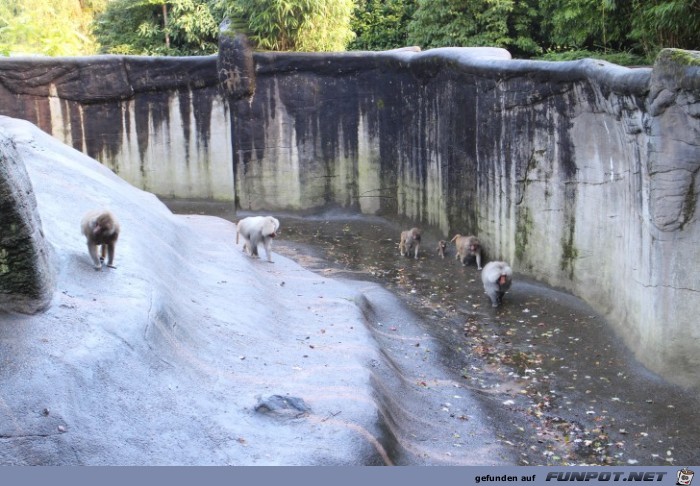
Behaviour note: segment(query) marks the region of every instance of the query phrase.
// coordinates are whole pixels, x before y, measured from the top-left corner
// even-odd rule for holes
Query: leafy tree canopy
[[[650,62],[661,48],[670,47],[700,51],[700,0],[0,0],[0,55],[19,54],[78,55],[98,52],[153,55],[197,55],[217,52],[220,21],[229,17],[234,31],[246,33],[259,50],[336,51],[345,49],[380,50],[416,45],[426,48],[449,46],[498,46],[506,48],[516,57],[544,57],[554,59],[590,56],[627,60],[632,64]]]
[[[213,16],[209,6],[205,0],[111,0],[104,12],[95,19],[94,31],[102,47],[102,52],[118,54],[147,55],[202,55],[216,53],[218,44],[218,23]]]
[[[515,49],[529,54],[536,53],[540,50],[538,43],[532,38],[534,31],[533,21],[538,12],[533,6],[535,0],[417,0],[417,7],[412,20],[408,25],[408,38],[410,42],[426,48],[449,46],[495,46]]]
[[[354,6],[354,0],[213,0],[216,9],[232,20],[237,29],[247,33],[253,44],[260,49],[280,51],[342,51],[355,35],[349,26]]]
[[[353,14],[352,27],[357,36],[347,48],[357,50],[385,50],[408,46],[408,24],[416,8],[416,0],[358,0]]]
[[[98,46],[91,33],[90,24],[95,13],[103,8],[105,0],[65,0],[57,3],[45,0],[1,0],[0,5],[0,55],[21,54],[38,54],[54,56],[87,54],[96,52]]]
[[[700,0],[632,0],[632,7],[636,15],[630,16],[632,29],[629,34],[629,39],[637,42],[648,56],[652,56],[662,48],[678,48],[690,50],[700,50]]]
[[[629,1],[611,0],[540,0],[541,4],[540,8],[543,21],[543,26],[548,32],[549,49],[562,50],[575,49],[606,50],[612,48],[623,48],[630,25],[630,19],[632,15],[632,5]]]

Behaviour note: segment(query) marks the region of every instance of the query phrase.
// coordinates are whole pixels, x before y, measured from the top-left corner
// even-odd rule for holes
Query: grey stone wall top
[[[34,57],[21,57],[0,59],[0,83],[10,92],[21,95],[50,96],[52,84],[60,98],[88,103],[131,98],[135,93],[173,89],[186,87],[194,89],[217,85],[218,81],[216,71],[217,56],[187,57],[158,57],[102,55],[97,56],[56,58]]]
[[[423,51],[400,49],[380,52],[298,53],[257,52],[253,54],[256,74],[312,71],[320,75],[342,75],[356,71],[379,69],[410,69],[418,76],[432,76],[438,70],[457,67],[464,74],[502,78],[525,75],[552,82],[570,82],[588,79],[607,87],[611,91],[618,93],[642,94],[648,91],[652,68],[632,69],[593,59],[563,62],[512,60],[508,51],[499,48],[475,47],[471,48],[440,48]],[[196,57],[157,57],[101,55],[82,57],[49,58],[23,57],[0,59],[0,82],[10,93],[47,97],[53,84],[60,98],[88,103],[131,98],[135,93],[188,87],[194,89],[218,84],[217,55]],[[688,82],[697,82],[698,76],[687,76]]]
[[[536,80],[552,82],[570,82],[590,80],[616,93],[642,95],[648,91],[652,68],[627,68],[600,60],[586,59],[576,61],[556,62],[511,59],[510,53],[504,49],[487,47],[459,48],[433,48],[426,51],[398,50],[377,52],[311,53],[255,53],[256,72],[260,74],[310,71],[320,75],[342,75],[352,72],[382,68],[411,69],[417,76],[432,76],[438,70],[458,67],[461,73],[500,79],[526,75]]]

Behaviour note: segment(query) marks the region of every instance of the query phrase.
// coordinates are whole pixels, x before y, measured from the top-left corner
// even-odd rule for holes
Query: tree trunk
[[[168,30],[168,23],[167,4],[163,3],[162,7],[163,15],[164,28],[165,34],[165,39],[166,47],[170,49],[170,38]]]

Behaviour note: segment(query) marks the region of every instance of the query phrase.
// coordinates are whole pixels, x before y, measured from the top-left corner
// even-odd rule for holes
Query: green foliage
[[[318,2],[320,8],[316,9],[302,24],[299,40],[296,45],[296,49],[302,51],[344,51],[349,43],[356,37],[350,26],[354,5],[354,0],[325,0]]]
[[[425,48],[448,46],[466,46],[473,45],[471,40],[473,36],[477,35],[479,28],[476,21],[477,10],[474,3],[467,0],[418,0],[417,9],[409,26],[409,41]]]
[[[537,11],[534,7],[536,0],[417,0],[417,8],[408,28],[410,42],[425,48],[448,46],[494,46],[512,48],[519,52],[532,53],[539,52],[539,47],[532,35],[536,19]]]
[[[385,50],[408,46],[408,24],[416,8],[416,0],[358,0],[355,8],[351,26],[357,37],[347,48],[355,50]]]
[[[0,55],[21,54],[38,54],[52,56],[90,54],[96,51],[97,45],[90,32],[90,23],[95,12],[102,8],[104,0],[67,0],[59,2],[52,2],[44,0],[1,0],[0,5]]]
[[[98,52],[152,55],[194,55],[215,53],[218,45],[218,26],[225,17],[230,18],[233,31],[246,33],[257,48],[270,50],[335,51],[349,48],[359,50],[380,50],[416,45],[426,48],[449,46],[498,46],[506,48],[516,57],[541,56],[555,60],[593,57],[624,65],[649,63],[662,48],[700,50],[700,0],[0,0],[0,55],[19,54],[78,55]]]
[[[417,44],[424,48],[451,46],[499,46],[507,48],[517,57],[528,57],[547,52],[549,57],[556,58],[557,53],[573,51],[573,57],[580,58],[580,51],[602,58],[617,60],[630,64],[652,58],[661,47],[675,47],[693,50],[700,49],[700,0],[411,0],[358,0],[353,26],[359,37],[351,47],[365,49],[382,49],[408,44]],[[408,22],[396,12],[406,12],[409,4],[414,13]]]
[[[152,55],[202,55],[216,53],[218,46],[218,24],[205,0],[112,0],[105,11],[95,19],[94,31],[102,47],[102,52],[117,54]]]
[[[539,8],[539,0],[522,0],[515,2],[513,10],[508,20],[509,29],[512,39],[508,45],[504,46],[516,57],[527,57],[541,53],[543,43],[542,33],[539,27],[541,23]]]
[[[354,5],[353,0],[213,0],[216,9],[232,20],[233,24],[248,35],[252,43],[259,49],[282,51],[335,51],[344,50],[346,46],[355,36],[349,25]]]
[[[587,58],[604,60],[622,66],[635,66],[652,64],[654,60],[630,52],[608,51],[593,51],[583,50],[551,51],[538,57],[538,59],[552,61],[565,61],[578,60]]]
[[[648,56],[654,56],[661,48],[680,48],[690,50],[700,50],[700,0],[632,0],[636,13],[631,20],[632,29],[628,37],[639,43]]]
[[[611,48],[624,50],[629,47],[626,41],[626,36],[630,29],[630,20],[633,14],[632,6],[629,1],[623,0],[541,0],[541,10],[543,21],[543,29],[547,31],[549,44],[545,48],[550,49],[587,49],[606,50]]]
[[[542,46],[551,53],[571,51],[578,59],[577,52],[592,53],[596,57],[627,65],[651,62],[662,47],[675,47],[693,50],[700,49],[700,1],[696,0],[540,0],[546,43]],[[556,54],[549,54],[550,59],[560,59]]]

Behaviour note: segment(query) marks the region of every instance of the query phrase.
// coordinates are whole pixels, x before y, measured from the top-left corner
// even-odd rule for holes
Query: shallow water
[[[282,227],[272,251],[297,260],[302,266],[327,276],[374,281],[392,291],[422,318],[423,330],[441,342],[441,364],[478,397],[491,418],[499,438],[519,456],[519,464],[541,465],[545,464],[682,465],[697,463],[700,446],[700,426],[695,395],[666,382],[639,364],[604,319],[583,302],[567,293],[552,289],[517,274],[501,308],[493,309],[484,293],[476,265],[462,266],[454,257],[454,245],[450,245],[447,259],[437,256],[436,243],[442,236],[425,229],[419,260],[399,256],[398,239],[402,226],[381,218],[330,212],[318,215],[277,215]],[[229,204],[165,201],[176,213],[217,215],[235,222],[249,213],[235,213]]]

